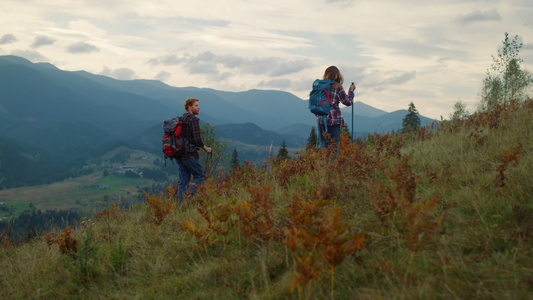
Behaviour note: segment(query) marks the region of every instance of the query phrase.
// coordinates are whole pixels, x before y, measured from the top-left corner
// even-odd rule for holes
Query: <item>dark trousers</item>
[[[185,160],[179,161],[178,160],[179,172],[178,197],[178,204],[181,205],[183,197],[183,194],[185,191],[190,192],[190,196],[194,196],[196,191],[196,187],[202,183],[204,179],[204,175],[202,167],[198,158],[194,157],[191,157]],[[192,182],[191,186],[188,185]],[[192,181],[190,180],[192,175]]]
[[[324,124],[319,124],[319,131],[321,146],[323,148],[327,148],[331,142],[337,146],[340,140],[341,125],[337,125],[327,126],[327,137],[324,137],[324,134],[325,128]]]

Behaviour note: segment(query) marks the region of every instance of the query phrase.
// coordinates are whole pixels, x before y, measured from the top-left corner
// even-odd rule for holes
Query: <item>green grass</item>
[[[98,203],[103,203],[104,196],[133,197],[137,196],[138,189],[142,187],[151,185],[154,181],[143,178],[129,178],[121,174],[111,174],[107,176],[102,176],[104,166],[96,166],[96,172],[82,177],[69,179],[62,182],[38,186],[0,190],[0,201],[10,206],[27,208],[30,203],[34,205],[36,209],[45,210],[50,209],[54,210],[63,209],[69,209],[74,205],[80,205],[80,200],[85,199],[93,206]],[[125,165],[137,167],[153,167],[152,163],[156,157],[139,151],[135,151]],[[8,213],[0,212],[0,216],[8,216]],[[99,187],[104,185],[108,186],[104,189]]]
[[[308,150],[284,162],[272,162],[267,166],[246,166],[229,174],[212,178],[203,184],[195,198],[178,208],[171,189],[164,195],[147,195],[146,205],[133,207],[125,211],[112,207],[94,216],[79,228],[49,233],[24,244],[16,244],[4,239],[0,244],[0,296],[7,298],[51,298],[232,299],[532,299],[533,293],[533,186],[531,178],[533,167],[533,100],[507,106],[457,122],[446,122],[438,132],[400,136],[375,136],[361,144],[350,144],[345,136],[335,160],[331,150]],[[107,178],[118,186],[132,182]]]
[[[4,207],[9,207],[17,210],[16,214],[15,212],[14,214],[15,216],[27,210],[30,210],[30,206],[29,206],[31,202],[10,201],[6,201],[0,200],[0,202],[4,203]],[[5,211],[0,211],[0,217],[8,217],[12,215],[14,213]]]

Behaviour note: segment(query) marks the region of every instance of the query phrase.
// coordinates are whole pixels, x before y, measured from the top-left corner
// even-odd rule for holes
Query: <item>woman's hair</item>
[[[193,105],[194,105],[194,103],[199,101],[198,99],[194,98],[188,98],[184,103],[185,110],[188,111],[188,108]]]
[[[337,84],[334,84],[335,87],[342,86],[344,80],[342,75],[337,67],[333,66],[331,66],[326,69],[324,74],[323,79],[327,79],[332,80],[337,82]]]

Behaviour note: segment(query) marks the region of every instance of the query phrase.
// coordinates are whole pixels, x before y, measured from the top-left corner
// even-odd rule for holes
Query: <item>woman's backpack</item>
[[[336,83],[335,81],[324,79],[318,79],[313,82],[312,89],[309,100],[309,108],[312,114],[318,115],[327,116],[329,113],[333,105],[333,101],[330,96],[330,87],[332,83]]]
[[[330,96],[330,90],[331,84],[336,83],[336,81],[324,79],[318,79],[313,82],[312,90],[310,94],[309,103],[309,109],[313,114],[321,116],[323,121],[324,127],[326,132],[328,132],[327,123],[327,118],[333,106],[333,101]],[[317,140],[317,146],[318,144],[318,138]]]

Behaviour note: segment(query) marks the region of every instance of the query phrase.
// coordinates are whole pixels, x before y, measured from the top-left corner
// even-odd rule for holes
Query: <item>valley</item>
[[[155,168],[154,162],[161,158],[147,152],[135,150],[127,150],[132,153],[124,164],[116,163],[111,164],[105,163],[91,166],[94,171],[90,174],[73,178],[66,178],[62,181],[49,184],[0,190],[0,203],[13,209],[0,211],[0,217],[6,220],[12,217],[16,217],[26,210],[67,210],[76,211],[87,214],[105,207],[109,204],[126,200],[130,201],[138,199],[140,195],[139,190],[145,187],[149,187],[157,181],[142,177],[142,168]],[[107,154],[102,158],[108,158],[125,149],[121,147]]]

